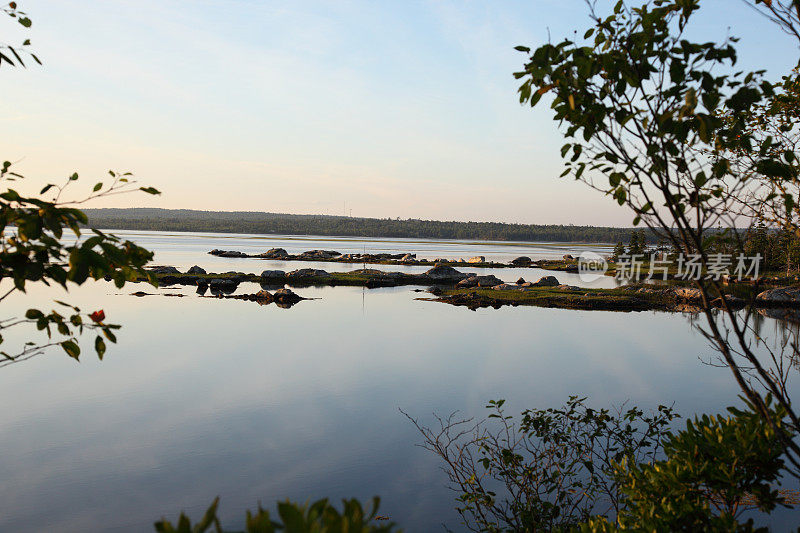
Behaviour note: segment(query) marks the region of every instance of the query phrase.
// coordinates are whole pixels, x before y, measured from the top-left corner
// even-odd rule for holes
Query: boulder
[[[227,258],[243,258],[248,257],[248,254],[238,251],[224,251],[216,255]]]
[[[158,274],[182,274],[176,267],[172,266],[157,266],[149,269],[151,273],[152,272]]]
[[[523,277],[520,277],[516,282],[517,285],[521,285],[525,283],[526,283]]]
[[[800,305],[800,287],[779,287],[767,290],[766,290],[758,294],[756,298],[758,302],[763,304]]]
[[[199,287],[203,287],[207,288],[209,284],[207,279],[199,278],[196,282],[197,286]]]
[[[285,249],[281,248],[273,248],[259,255],[259,257],[275,259],[280,259],[287,258],[289,255]]]
[[[470,263],[484,263],[485,261],[485,257],[483,256],[473,256],[475,257],[471,257],[468,261]]]
[[[545,276],[541,278],[536,282],[532,284],[533,286],[544,287],[555,287],[560,285],[560,282],[553,276]]]
[[[304,269],[300,269],[286,273],[286,277],[292,279],[305,279],[315,277],[327,277],[331,275],[325,270],[317,269],[306,268]]]
[[[460,281],[455,285],[459,288],[470,288],[478,286],[478,281],[477,276],[471,276]]]
[[[259,275],[263,279],[283,279],[286,275],[285,271],[279,270],[265,270]]]
[[[478,287],[493,287],[497,285],[503,284],[503,281],[499,279],[493,275],[486,275],[482,276],[476,276]]]
[[[468,277],[468,275],[458,271],[452,267],[444,265],[436,265],[423,274],[423,276],[431,280],[439,282],[457,282]]]
[[[405,254],[400,260],[404,262],[410,262],[415,260],[416,256],[416,254],[412,254],[408,253],[410,254]]]
[[[300,259],[304,259],[323,260],[330,259],[341,256],[342,254],[336,251],[328,250],[312,250],[301,253],[299,256]]]
[[[524,256],[520,256],[511,261],[511,265],[512,264],[516,266],[525,266],[530,265],[532,261],[530,257]]]
[[[259,300],[266,301],[266,300],[271,301],[273,300],[273,296],[269,291],[265,290],[261,290],[254,294],[255,299]]]
[[[202,275],[206,275],[207,273],[204,269],[196,265],[193,266],[187,270],[187,274]]]
[[[570,261],[575,260],[575,257],[570,254],[567,254],[563,256],[564,261],[565,260],[569,260]]]

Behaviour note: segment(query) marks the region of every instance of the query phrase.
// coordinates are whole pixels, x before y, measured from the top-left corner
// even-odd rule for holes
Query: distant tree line
[[[258,212],[221,212],[190,210],[175,210],[152,208],[132,208],[128,209],[89,209],[85,211],[92,226],[108,229],[266,234],[415,238],[514,241],[598,242],[609,243],[630,240],[632,228],[624,228],[563,225],[537,225],[483,222],[438,221],[413,219],[391,219],[363,218],[323,215],[301,215]]]

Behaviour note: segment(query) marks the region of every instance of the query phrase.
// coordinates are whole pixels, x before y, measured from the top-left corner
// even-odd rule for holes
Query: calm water
[[[350,287],[297,289],[302,296],[318,298],[287,309],[240,301],[199,298],[188,288],[155,289],[133,283],[118,291],[110,284],[98,283],[70,292],[69,299],[86,310],[104,309],[109,321],[125,325],[102,363],[86,351],[80,364],[55,351],[1,370],[0,459],[0,531],[147,531],[159,516],[176,517],[181,508],[196,516],[219,494],[223,521],[231,528],[241,524],[245,509],[287,498],[300,499],[382,496],[382,511],[409,531],[441,531],[441,522],[459,531],[452,498],[436,458],[418,447],[419,437],[399,408],[430,422],[432,412],[480,415],[488,399],[506,398],[511,411],[562,404],[571,393],[588,396],[597,407],[627,401],[645,407],[674,402],[679,413],[718,412],[735,402],[737,392],[729,371],[701,364],[712,352],[682,314],[589,312],[521,307],[472,311],[417,299],[412,287],[364,290]],[[521,255],[540,257],[575,252],[576,247],[478,245],[473,243],[296,239],[256,239],[238,236],[135,233],[124,234],[157,251],[156,262],[185,268],[196,263],[210,271],[280,269],[275,262],[215,258],[205,253],[213,247],[258,252],[277,245],[293,252],[316,248],[350,251],[415,251],[424,257],[467,257],[478,254],[504,260]],[[33,305],[44,306],[64,293],[37,290],[3,303],[4,316],[14,315]],[[784,512],[772,522],[778,530],[787,530],[792,516]],[[138,289],[187,297],[129,296]],[[517,279],[519,269],[494,271],[500,278]],[[767,338],[777,329],[769,319],[762,327]],[[286,270],[310,265],[285,263]]]

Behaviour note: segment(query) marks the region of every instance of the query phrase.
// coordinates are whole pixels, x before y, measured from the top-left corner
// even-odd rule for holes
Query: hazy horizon
[[[32,190],[77,171],[89,188],[110,169],[134,172],[140,181],[164,191],[161,197],[119,196],[88,204],[87,208],[147,206],[160,208],[341,215],[360,217],[630,227],[632,213],[581,184],[557,178],[562,168],[558,150],[563,141],[545,106],[535,110],[519,105],[513,75],[526,58],[512,47],[560,40],[590,25],[583,0],[514,2],[491,4],[421,1],[379,4],[361,1],[288,5],[271,2],[139,2],[112,0],[90,6],[73,1],[46,0],[21,4],[34,22],[29,32],[16,27],[8,42],[30,38],[43,66],[6,70],[6,100],[14,104],[1,120],[7,134],[4,154],[29,181]],[[768,74],[788,71],[794,64],[795,45],[775,27],[739,1],[707,0],[690,29],[695,38],[720,41],[730,34],[740,36],[740,70],[767,69]]]

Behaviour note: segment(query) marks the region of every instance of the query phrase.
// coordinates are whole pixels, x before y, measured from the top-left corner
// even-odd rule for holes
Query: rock
[[[193,266],[187,270],[187,274],[202,275],[206,275],[207,273],[204,269],[196,265]]]
[[[692,301],[698,301],[702,299],[702,292],[697,288],[684,287],[680,287],[675,290],[675,296],[680,299]]]
[[[545,276],[540,278],[537,282],[532,284],[533,286],[544,287],[555,287],[561,284],[554,276]]]
[[[192,276],[188,275],[186,276],[181,276],[176,278],[176,283],[183,285],[195,285],[200,278],[197,276]]]
[[[151,273],[152,272],[158,274],[182,274],[176,267],[170,266],[157,266],[149,269]]]
[[[522,284],[526,283],[524,279],[525,278],[520,277],[516,282],[517,285],[522,285]]]
[[[565,260],[569,260],[570,261],[575,260],[575,257],[570,254],[567,254],[563,256],[564,261]]]
[[[231,279],[238,283],[247,280],[248,276],[249,275],[242,272],[233,271],[229,271],[223,274],[229,279]]]
[[[302,259],[323,260],[330,259],[341,256],[342,254],[336,251],[328,250],[312,250],[301,253],[297,258]]]
[[[412,254],[408,253],[410,254],[406,254],[399,260],[405,262],[410,262],[415,260],[416,256],[416,254]]]
[[[248,257],[248,254],[242,252],[236,251],[224,251],[216,255],[228,258],[244,258]]]
[[[259,275],[263,279],[282,279],[286,277],[286,273],[281,270],[265,270]]]
[[[436,265],[423,274],[423,276],[431,280],[442,282],[457,282],[468,277],[468,275],[458,271],[452,267],[444,265]]]
[[[554,288],[561,290],[580,290],[580,288],[579,287],[565,284],[562,284],[557,286]]]
[[[485,275],[483,276],[476,276],[478,287],[493,287],[504,283],[499,279],[493,275]]]
[[[289,255],[285,249],[281,248],[273,248],[259,255],[259,257],[275,259],[280,259],[287,258]]]
[[[265,290],[261,290],[254,294],[255,299],[265,301],[271,301],[273,300],[273,296],[269,291]]]
[[[530,265],[532,261],[530,257],[524,256],[520,256],[511,261],[511,264],[518,266],[525,266]]]
[[[327,277],[331,275],[327,271],[318,269],[304,268],[306,269],[300,269],[286,273],[286,278],[295,279],[305,279],[315,277]]]
[[[521,290],[521,285],[501,283],[503,284],[496,285],[491,288],[494,290]]]
[[[460,281],[455,285],[459,288],[470,288],[478,286],[478,281],[477,276],[471,276]]]
[[[208,280],[202,278],[198,278],[196,282],[197,286],[200,287],[208,287],[209,283]]]
[[[483,256],[474,256],[476,257],[472,257],[467,261],[470,263],[484,263],[485,261],[485,257]]]
[[[800,305],[800,287],[790,287],[779,287],[763,291],[757,295],[756,300],[761,303],[768,304],[779,304]]]

